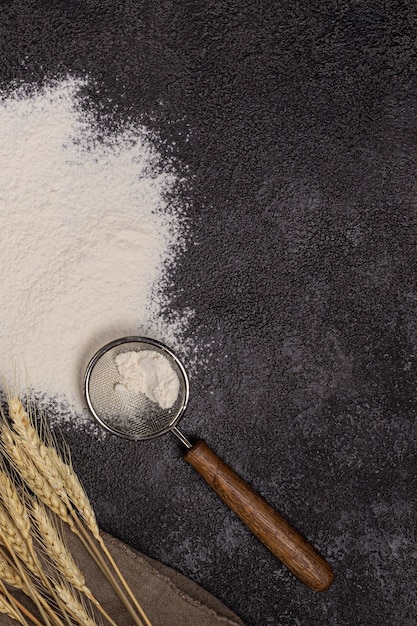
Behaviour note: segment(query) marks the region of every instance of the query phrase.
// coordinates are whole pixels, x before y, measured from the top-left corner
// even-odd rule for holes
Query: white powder
[[[151,350],[144,350],[142,351],[132,351],[119,354],[115,357],[115,361],[120,377],[120,381],[116,385],[116,391],[122,393],[126,391],[132,391],[136,393],[141,393],[147,396],[152,402],[156,402],[162,409],[167,409],[173,406],[178,396],[180,384],[178,377],[172,368],[169,362],[163,355]]]
[[[86,362],[100,346],[120,336],[146,334],[175,346],[181,327],[163,323],[160,312],[164,301],[163,289],[166,267],[175,260],[175,254],[182,242],[182,216],[166,205],[165,194],[175,181],[171,174],[156,171],[156,155],[146,137],[146,129],[131,127],[106,139],[97,140],[92,119],[82,112],[76,97],[82,83],[69,79],[30,94],[21,91],[0,95],[0,357],[0,373],[13,385],[16,374],[25,383],[25,370],[34,389],[53,395],[64,395],[76,407],[82,407],[82,380]]]

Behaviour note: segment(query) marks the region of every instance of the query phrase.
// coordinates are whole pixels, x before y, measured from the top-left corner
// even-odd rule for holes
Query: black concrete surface
[[[133,117],[154,131],[163,160],[175,168],[182,180],[176,192],[187,210],[191,239],[174,272],[169,314],[194,309],[188,339],[200,347],[201,360],[192,370],[192,397],[182,428],[191,436],[201,436],[307,536],[330,561],[337,575],[329,592],[317,595],[300,584],[257,542],[180,458],[180,448],[173,436],[144,444],[131,444],[108,437],[97,440],[88,429],[65,428],[77,468],[91,496],[103,529],[182,572],[224,601],[250,626],[414,626],[416,622],[416,364],[417,330],[416,237],[417,107],[416,10],[413,2],[353,1],[268,2],[59,0],[15,0],[0,3],[1,86],[21,81],[38,84],[68,74],[90,77],[85,102],[107,130]]]

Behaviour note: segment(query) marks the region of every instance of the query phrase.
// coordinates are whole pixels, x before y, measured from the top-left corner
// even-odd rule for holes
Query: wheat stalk
[[[12,586],[14,582],[19,584],[18,576],[9,571],[9,566],[3,554],[3,556],[1,560],[2,566],[1,570],[6,579],[0,577],[0,598],[5,601],[8,609],[11,607],[13,614],[8,613],[9,616],[18,621],[24,626],[28,626],[28,621],[24,618],[27,617],[30,621],[30,622],[36,626],[43,626],[35,616],[11,594],[9,590],[6,586],[8,584]],[[17,618],[13,615],[16,614]]]
[[[28,626],[26,619],[15,609],[12,603],[6,596],[0,593],[0,613],[4,614],[23,625],[24,626]]]

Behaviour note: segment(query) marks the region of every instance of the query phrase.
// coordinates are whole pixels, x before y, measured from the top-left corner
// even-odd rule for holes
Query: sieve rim
[[[155,339],[144,336],[126,336],[121,338],[113,340],[102,346],[93,356],[90,360],[86,368],[84,378],[84,395],[90,412],[103,429],[126,440],[137,440],[142,441],[154,439],[173,430],[181,419],[187,407],[189,398],[189,380],[188,375],[182,363],[173,351],[163,343]],[[167,426],[149,435],[145,435],[129,434],[112,427],[104,421],[96,411],[90,395],[89,384],[94,367],[105,354],[114,348],[125,343],[140,343],[152,346],[156,348],[173,360],[179,371],[182,377],[184,399],[181,406],[172,422]]]

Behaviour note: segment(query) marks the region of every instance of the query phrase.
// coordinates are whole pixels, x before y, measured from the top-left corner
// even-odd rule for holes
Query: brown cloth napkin
[[[102,535],[110,552],[148,617],[154,626],[244,626],[243,622],[221,602],[189,579],[172,569],[142,554],[111,536],[103,533]],[[68,534],[66,538],[72,553],[85,575],[87,585],[107,611],[119,626],[132,626],[132,621],[104,577],[71,534]],[[18,623],[0,614],[0,625],[12,626]],[[27,601],[19,594],[19,600],[29,607]]]

